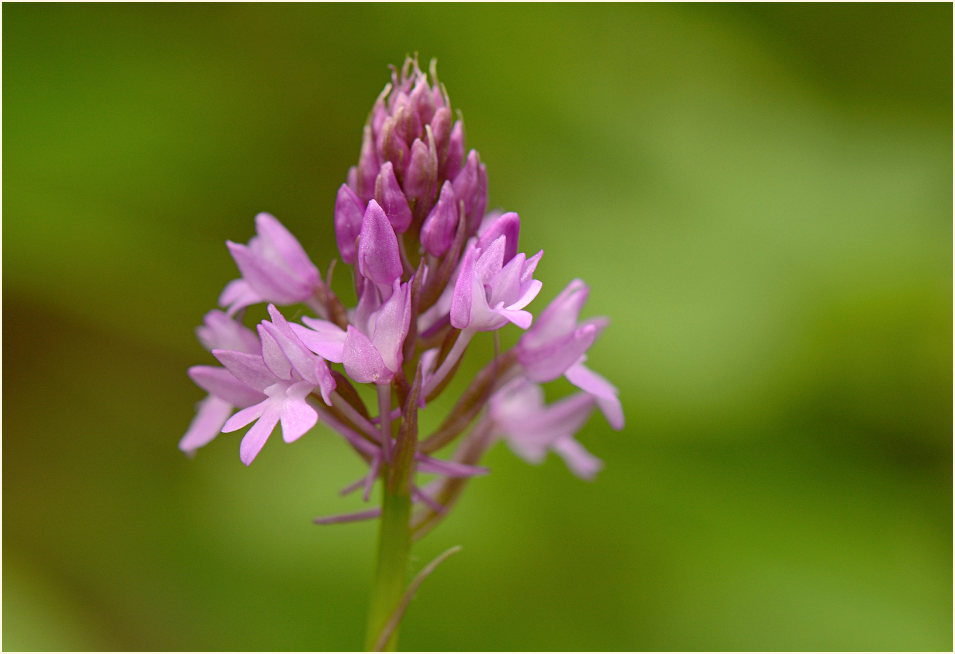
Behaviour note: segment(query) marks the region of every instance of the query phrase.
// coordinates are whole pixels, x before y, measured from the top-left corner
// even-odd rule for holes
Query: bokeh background
[[[465,546],[424,584],[405,619],[401,645],[414,650],[949,650],[952,646],[952,5],[3,5],[3,648],[35,650],[344,650],[361,647],[373,555],[374,523],[316,528],[311,517],[360,508],[360,499],[336,494],[362,467],[335,435],[321,427],[292,446],[275,437],[250,469],[239,463],[237,436],[222,437],[189,461],[175,447],[203,394],[184,374],[189,365],[211,362],[192,332],[235,270],[223,241],[249,239],[256,211],[271,211],[296,233],[321,268],[335,255],[331,218],[336,189],[358,153],[362,123],[394,64],[411,51],[432,58],[489,170],[491,203],[522,214],[524,249],[544,249],[538,310],[576,275],[593,286],[586,315],[610,315],[614,322],[591,352],[590,363],[618,385],[629,424],[617,434],[596,415],[579,437],[607,465],[595,483],[580,482],[554,456],[540,467],[527,466],[501,445],[486,459],[494,474],[475,481],[448,521],[415,548],[415,569],[452,544]]]

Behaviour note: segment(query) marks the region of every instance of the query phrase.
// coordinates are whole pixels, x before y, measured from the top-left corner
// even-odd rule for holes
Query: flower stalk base
[[[374,651],[382,631],[401,600],[406,588],[411,544],[410,520],[411,516],[411,498],[408,489],[390,489],[387,482],[384,486],[382,508],[379,527],[378,551],[369,617],[365,642],[365,651]],[[387,641],[383,651],[396,651],[398,633],[396,628]],[[388,479],[390,470],[385,468],[381,478]]]

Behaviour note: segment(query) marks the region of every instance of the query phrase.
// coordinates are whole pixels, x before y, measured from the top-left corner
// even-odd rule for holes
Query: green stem
[[[417,405],[421,383],[421,373],[419,368],[403,409],[403,416],[387,463],[382,465],[380,473],[383,489],[382,509],[380,519],[377,562],[365,644],[366,651],[375,649],[381,635],[404,595],[408,575],[411,540],[410,528],[412,483],[418,430],[417,417]],[[383,424],[391,403],[390,389],[379,396]],[[394,651],[397,645],[398,625],[394,625],[383,650]],[[391,438],[390,429],[381,435],[387,443]]]
[[[389,489],[390,484],[385,482],[379,530],[378,552],[372,598],[365,644],[366,651],[372,651],[394,610],[398,606],[406,587],[411,542],[410,533],[411,499],[407,488]],[[396,628],[384,649],[388,651],[396,651],[398,633]],[[390,470],[384,469],[382,479],[388,480]]]

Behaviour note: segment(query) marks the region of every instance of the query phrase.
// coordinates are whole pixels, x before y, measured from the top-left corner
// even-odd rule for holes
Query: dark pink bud
[[[461,169],[464,155],[464,146],[465,140],[463,122],[459,119],[454,125],[450,135],[446,159],[443,174],[443,178],[453,180],[457,176]]]
[[[436,148],[438,161],[440,166],[444,166],[448,153],[451,130],[451,111],[446,107],[441,107],[435,113],[431,121],[430,125]]]
[[[505,235],[505,244],[503,262],[507,264],[517,253],[518,241],[520,226],[520,220],[518,214],[513,212],[509,212],[500,216],[479,234],[478,249],[485,250],[501,235]]]
[[[378,159],[371,127],[365,126],[363,133],[363,137],[356,177],[356,192],[364,205],[374,196],[374,186],[380,165]]]
[[[435,112],[435,106],[432,98],[430,86],[425,75],[421,75],[417,80],[409,99],[409,103],[419,122],[422,126],[430,123]]]
[[[396,234],[384,211],[375,200],[371,200],[365,210],[358,242],[358,264],[360,273],[367,279],[377,284],[391,286],[396,279],[400,279],[402,267]]]
[[[398,116],[391,116],[383,123],[381,131],[378,135],[376,145],[376,149],[379,161],[382,163],[389,161],[398,169],[407,158],[407,145],[398,134]]]
[[[401,109],[399,113],[399,133],[406,143],[411,143],[417,138],[423,136],[424,123],[420,120],[419,114],[409,100]]]
[[[375,183],[375,198],[384,210],[396,233],[405,233],[412,222],[412,215],[409,204],[398,182],[391,161],[386,161],[381,168]]]
[[[487,184],[486,179],[486,171],[482,171],[483,167],[480,163],[479,156],[475,150],[471,150],[464,167],[454,179],[453,184],[456,200],[463,203],[468,229],[468,234],[473,234],[477,229],[483,216],[483,212],[486,205]]]
[[[372,128],[375,135],[379,133],[385,120],[388,116],[388,110],[385,101],[392,89],[392,84],[387,84],[377,98],[368,121]]]
[[[450,102],[445,90],[442,85],[439,84],[435,76],[436,72],[433,68],[432,71],[432,77],[435,81],[435,84],[432,93],[433,102],[436,108],[450,108]]]
[[[428,134],[430,147],[418,138],[412,144],[408,167],[405,172],[404,179],[404,188],[409,200],[414,200],[417,204],[417,211],[422,213],[428,209],[433,199],[437,177],[437,153],[434,146],[433,138],[430,138],[430,127],[425,127]]]
[[[447,181],[443,184],[438,201],[426,218],[423,224],[420,237],[421,243],[427,252],[438,257],[442,256],[450,247],[453,241],[458,220],[458,212],[453,189],[451,182]]]
[[[343,184],[339,189],[335,203],[334,222],[337,243],[343,261],[348,264],[354,264],[356,257],[356,241],[361,230],[363,219],[362,204],[358,196],[347,184]]]

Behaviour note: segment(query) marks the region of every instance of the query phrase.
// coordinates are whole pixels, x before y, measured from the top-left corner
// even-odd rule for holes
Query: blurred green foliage
[[[452,544],[465,546],[422,587],[406,618],[401,645],[415,650],[948,650],[952,645],[952,248],[952,5],[138,5],[4,4],[3,9],[3,628],[3,649],[160,650],[342,650],[360,646],[371,571],[374,524],[316,528],[309,518],[357,508],[361,500],[336,495],[362,468],[341,442],[323,427],[290,447],[275,439],[249,470],[238,462],[237,437],[222,437],[189,461],[175,447],[202,393],[184,375],[188,365],[211,362],[191,332],[235,271],[222,241],[247,241],[255,212],[269,210],[297,234],[321,268],[335,255],[331,217],[336,188],[357,156],[364,119],[389,71],[408,51],[439,59],[439,74],[489,169],[491,204],[521,212],[525,250],[543,249],[541,306],[577,275],[593,286],[587,314],[613,317],[590,362],[619,386],[629,425],[619,434],[595,417],[579,438],[607,464],[596,483],[579,482],[555,458],[530,468],[501,446],[489,455],[492,476],[475,481],[450,519],[416,548],[415,569]]]

